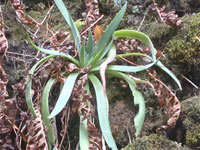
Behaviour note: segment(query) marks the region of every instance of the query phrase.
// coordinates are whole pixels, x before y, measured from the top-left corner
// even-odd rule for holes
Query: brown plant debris
[[[12,6],[15,10],[15,13],[18,18],[21,22],[22,24],[27,25],[35,25],[36,27],[40,27],[40,23],[39,23],[30,16],[25,14],[24,11],[25,9],[23,8],[22,1],[18,0],[9,0]]]
[[[157,5],[154,1],[154,7],[153,5],[152,10],[157,12],[158,13],[154,15],[157,17],[157,18],[159,22],[162,22],[167,24],[171,26],[181,28],[182,26],[182,21],[178,16],[175,11],[166,12],[166,6],[164,6],[161,8],[157,7]]]
[[[46,140],[45,129],[43,125],[43,123],[39,109],[39,107],[35,107],[36,111],[36,113],[38,117],[34,119],[31,119],[30,124],[28,126],[27,143],[26,150],[48,150],[48,145]]]
[[[99,10],[98,6],[99,2],[98,0],[85,0],[86,10],[86,15],[87,13],[86,18],[86,23],[88,26],[95,22],[100,16]]]
[[[139,51],[143,51],[143,50],[140,46],[141,42],[135,39],[130,39],[118,38],[114,40],[115,46],[116,44],[117,53],[127,53]]]
[[[7,51],[8,47],[8,43],[4,33],[5,28],[4,30],[4,27],[3,19],[1,16],[0,18],[0,55],[5,55]]]
[[[90,141],[89,150],[102,150],[102,141],[101,134],[95,125],[96,124],[93,124],[89,119],[88,124],[89,140]]]
[[[2,63],[3,57],[6,53],[8,48],[8,43],[4,33],[4,27],[3,18],[1,15],[0,20],[0,53],[1,57],[0,66],[0,148],[14,150],[14,146],[12,144],[12,140],[10,135],[12,131],[12,127],[9,122],[13,122],[15,117],[16,110],[15,109],[15,99],[9,99],[9,97],[6,86],[7,88],[8,79],[3,67]]]
[[[180,114],[181,108],[180,102],[179,101],[175,94],[161,81],[157,75],[156,71],[152,69],[148,71],[148,73],[151,77],[152,78],[152,82],[151,82],[154,86],[155,91],[155,95],[158,97],[158,101],[160,105],[161,106],[166,108],[169,116],[169,118],[166,125],[161,126],[158,130],[171,128],[175,127],[177,119],[178,119]]]
[[[85,119],[89,120],[87,121],[88,125],[89,139],[90,143],[89,148],[91,150],[102,150],[102,141],[101,134],[94,124],[91,120],[91,116],[95,117],[94,112],[94,107],[92,103],[91,102],[92,97],[84,88],[85,85],[88,78],[87,74],[84,74],[77,82],[77,83],[74,88],[73,92],[73,96],[72,98],[74,103],[72,108],[72,112],[77,112],[80,116],[84,117],[80,121],[81,124]]]

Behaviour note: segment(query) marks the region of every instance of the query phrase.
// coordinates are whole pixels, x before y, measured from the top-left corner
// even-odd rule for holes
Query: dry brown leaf
[[[86,15],[87,13],[86,18],[86,22],[87,26],[89,26],[97,20],[100,16],[99,10],[98,6],[99,2],[98,0],[85,0],[86,10]]]
[[[95,125],[96,124],[93,124],[89,119],[88,124],[89,139],[90,143],[89,148],[89,150],[102,150],[102,142],[101,133],[100,133]]]
[[[23,4],[22,6],[22,1],[20,0],[9,0],[14,9],[15,9],[15,13],[18,18],[21,22],[22,24],[29,25],[36,25],[34,26],[39,27],[41,26],[40,23],[39,23],[30,16],[25,14],[24,11]]]
[[[161,126],[158,130],[171,128],[175,127],[177,121],[179,117],[181,109],[181,106],[179,101],[175,94],[158,78],[155,70],[151,69],[148,73],[151,77],[152,78],[152,82],[151,82],[154,86],[155,91],[155,95],[159,98],[158,99],[160,106],[165,107],[166,107],[169,117],[169,118],[166,125]]]
[[[3,22],[3,18],[0,17],[0,55],[5,55],[5,54],[7,51],[8,47],[8,43],[6,38],[5,35],[4,31],[5,31]]]
[[[97,25],[94,30],[94,36],[96,40],[96,44],[98,42],[103,34],[103,29],[101,28],[102,27]]]
[[[164,6],[161,8],[157,7],[157,5],[154,1],[154,7],[152,7],[152,8],[153,11],[157,11],[156,17],[158,18],[158,21],[165,23],[171,26],[181,28],[182,26],[182,21],[176,13],[175,11],[166,12],[166,6]]]
[[[40,112],[38,107],[35,107],[36,112],[37,116],[37,118],[31,120],[29,125],[28,126],[27,143],[26,150],[48,150],[48,145],[46,139],[45,130],[41,116]]]

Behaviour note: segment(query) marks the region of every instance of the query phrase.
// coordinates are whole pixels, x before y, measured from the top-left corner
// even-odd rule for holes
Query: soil
[[[150,0],[128,0],[128,7],[125,16],[119,28],[138,29],[148,35],[152,40],[157,50],[161,51],[167,56],[160,60],[170,69],[174,72],[181,82],[183,89],[182,91],[176,91],[178,88],[172,80],[162,72],[158,70],[158,73],[163,82],[167,84],[176,94],[181,103],[181,114],[174,128],[163,131],[156,131],[159,127],[166,123],[168,117],[160,107],[156,97],[150,88],[146,86],[141,88],[146,101],[147,106],[145,123],[142,132],[139,137],[135,137],[135,131],[133,118],[137,113],[137,107],[134,107],[132,95],[129,88],[123,88],[119,80],[111,78],[108,82],[107,92],[110,105],[110,110],[109,114],[112,131],[117,143],[118,148],[124,150],[165,150],[169,149],[176,150],[196,150],[200,149],[200,100],[198,88],[200,80],[199,76],[200,72],[199,68],[200,64],[199,58],[200,39],[199,23],[200,17],[200,2],[197,0],[157,0],[158,7],[166,6],[166,11],[174,10],[183,22],[183,28],[177,28],[158,21],[150,9],[153,2]],[[46,55],[36,51],[28,42],[26,33],[27,31],[22,24],[17,21],[14,11],[10,4],[5,1],[0,1],[5,26],[5,35],[8,41],[8,50],[3,66],[8,77],[8,91],[11,97],[14,93],[12,85],[19,82],[25,76],[32,65]],[[26,10],[26,14],[30,15],[40,23],[49,11],[48,4],[45,0],[23,0]],[[121,7],[126,0],[114,0],[108,5],[102,0],[99,7],[102,14],[104,14],[104,18],[101,22],[105,27],[113,16]],[[85,9],[84,1],[68,0],[66,4],[74,20],[83,18],[82,14]],[[59,29],[68,30],[65,22],[56,8],[54,8],[47,27],[54,31]],[[72,125],[77,121],[75,116],[75,120],[71,119],[68,131],[74,131],[74,136],[70,135],[72,147],[74,148],[78,142],[78,127]],[[41,40],[35,41],[39,46],[50,37],[41,38],[45,36],[45,30],[41,29],[37,35]],[[31,27],[29,30],[34,33],[38,28]],[[137,77],[144,78],[145,75],[137,74]],[[180,47],[179,41],[183,42]],[[179,49],[184,49],[184,51],[179,51]]]

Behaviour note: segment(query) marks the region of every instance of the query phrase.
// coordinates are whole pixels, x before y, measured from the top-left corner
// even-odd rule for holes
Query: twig
[[[136,64],[128,60],[123,57],[119,56],[119,58],[130,64],[134,66],[136,66]]]
[[[19,58],[10,56],[6,56],[12,58],[25,63],[29,63],[30,64],[32,62],[28,62],[25,60],[23,60]]]
[[[186,77],[182,74],[180,75],[193,86],[197,89],[199,88],[199,87]]]
[[[157,6],[157,2],[156,4],[155,0],[152,0],[156,9],[157,12],[161,20],[161,22],[164,22],[159,10]]]
[[[100,20],[102,19],[104,15],[101,15],[98,19],[85,30],[79,35],[83,35],[85,33],[92,27]]]
[[[44,18],[40,24],[42,25],[46,20],[48,17],[50,13],[55,5],[55,2],[50,8]],[[39,26],[33,35],[36,37],[38,36],[36,36],[40,29],[40,28]]]
[[[130,134],[128,130],[128,127],[126,127],[127,135],[128,133],[129,144],[133,143],[132,142]]]
[[[145,15],[144,15],[139,27],[138,27],[137,31],[140,31],[140,29],[143,24],[145,19]]]
[[[28,57],[33,57],[34,59],[35,56],[23,54],[13,52],[7,51],[8,54],[15,55],[23,56]]]

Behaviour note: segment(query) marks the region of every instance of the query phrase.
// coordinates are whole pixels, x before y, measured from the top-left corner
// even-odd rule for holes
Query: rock
[[[170,141],[166,136],[157,134],[152,134],[148,136],[144,136],[141,138],[136,139],[138,140],[133,141],[133,143],[122,149],[120,150],[191,150],[191,149],[185,146],[181,146],[181,144],[179,144],[173,141]]]
[[[197,15],[191,16],[183,17],[183,27],[179,30],[178,31],[176,36],[175,36],[167,43],[166,48],[167,53],[170,59],[176,61],[180,63],[185,63],[189,65],[196,65],[200,64],[200,53],[199,49],[200,45],[200,41],[198,37],[200,37],[200,28],[199,30],[200,22],[200,13],[195,14]]]
[[[185,140],[185,144],[190,147],[194,149],[198,149],[199,146],[200,148],[200,97],[193,97],[183,101],[181,104],[182,108],[181,117],[183,120],[183,124],[185,127],[186,131]]]

